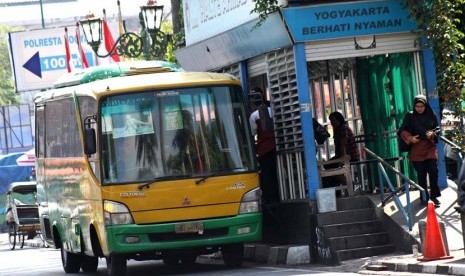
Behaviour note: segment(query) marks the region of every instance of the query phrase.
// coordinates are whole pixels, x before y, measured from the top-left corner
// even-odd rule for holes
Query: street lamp
[[[102,31],[102,19],[94,16],[93,14],[88,14],[85,19],[80,21],[80,23],[88,44],[90,45],[97,56],[102,58],[116,54],[120,56],[124,56],[133,58],[138,57],[144,52],[145,58],[149,59],[152,57],[159,59],[163,59],[169,38],[161,31],[161,27],[163,10],[163,5],[156,5],[156,1],[149,0],[145,6],[141,6],[139,15],[140,23],[142,27],[141,36],[131,32],[127,32],[119,36],[110,50],[105,54],[99,54],[98,51],[102,41],[103,36]]]

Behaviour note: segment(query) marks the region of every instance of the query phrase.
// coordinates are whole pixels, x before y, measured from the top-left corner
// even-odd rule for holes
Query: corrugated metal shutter
[[[225,67],[215,72],[220,73],[226,73],[231,75],[239,79],[240,79],[240,71],[239,66],[238,64],[234,64],[227,67]]]
[[[293,200],[306,198],[305,171],[305,163],[303,151],[302,124],[301,125],[296,73],[295,66],[293,48],[287,48],[278,50],[267,55],[268,77],[272,103],[276,142],[277,146],[277,158],[278,176],[280,188],[280,194],[281,200]]]
[[[298,96],[296,74],[293,50],[292,48],[286,48],[268,54],[267,60],[268,62],[268,76],[270,87],[271,98],[273,106],[275,129],[275,134],[277,146],[277,150],[285,150],[299,148],[303,147]]]
[[[307,61],[313,61],[344,58],[358,57],[393,53],[408,52],[412,52],[420,50],[420,48],[415,42],[417,36],[411,33],[398,33],[392,34],[359,37],[355,38],[359,46],[366,48],[370,46],[374,38],[377,46],[369,49],[362,49],[356,50],[356,44],[354,38],[349,38],[309,42],[306,43],[305,48]]]
[[[261,56],[254,57],[247,60],[247,70],[249,78],[252,77],[258,76],[264,74],[266,74],[266,68],[267,70],[266,63],[266,55],[259,55]]]

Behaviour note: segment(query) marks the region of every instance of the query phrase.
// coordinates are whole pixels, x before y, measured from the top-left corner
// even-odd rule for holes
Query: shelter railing
[[[457,173],[459,173],[463,162],[464,153],[461,147],[455,143],[448,139],[442,135],[439,135],[439,138],[445,143],[451,146],[451,150],[452,150],[455,156],[455,161],[457,161]]]
[[[410,199],[410,185],[421,191],[423,198],[426,198],[425,190],[420,186],[416,183],[407,177],[401,172],[396,168],[392,166],[380,157],[367,148],[365,148],[366,153],[376,160],[378,168],[379,174],[379,179],[381,202],[384,207],[388,200],[393,199],[398,209],[401,213],[408,226],[411,232],[413,225],[413,220],[411,204]],[[397,188],[393,185],[391,181],[386,172],[385,168],[391,171],[397,175],[402,178],[403,185]],[[404,207],[400,201],[399,196],[404,192],[406,196],[406,206]],[[388,196],[385,196],[384,181],[388,186],[390,192]]]

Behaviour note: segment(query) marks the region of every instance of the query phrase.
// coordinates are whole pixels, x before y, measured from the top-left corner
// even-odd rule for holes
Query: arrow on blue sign
[[[28,70],[32,73],[41,78],[42,78],[42,74],[40,60],[40,56],[38,50],[23,66],[24,68]]]

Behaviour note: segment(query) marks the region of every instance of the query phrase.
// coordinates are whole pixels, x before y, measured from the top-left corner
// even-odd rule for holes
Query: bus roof
[[[182,71],[182,68],[178,65],[174,63],[164,61],[160,61],[138,61],[122,62],[109,64],[86,68],[86,69],[65,74],[54,83],[54,88],[58,88],[78,85],[80,84],[87,83],[102,79],[117,77],[128,75],[142,74],[164,72],[175,72]]]
[[[75,93],[78,95],[86,95],[98,98],[105,95],[120,92],[141,91],[151,89],[166,89],[208,85],[208,86],[220,84],[241,85],[240,81],[231,75],[207,72],[188,72],[181,69],[168,70],[166,69],[158,70],[153,67],[138,67],[132,66],[133,62],[126,64],[125,62],[112,65],[101,66],[91,69],[89,68],[83,71],[88,70],[92,72],[100,72],[100,74],[109,74],[114,71],[104,71],[111,67],[116,72],[122,68],[126,68],[124,73],[113,73],[113,76],[105,78],[96,78],[92,81],[88,79],[92,77],[82,77],[78,80],[74,80],[74,85],[69,84],[73,81],[67,73],[68,81],[68,85],[56,85],[56,88],[39,93],[35,96],[34,102],[38,103],[49,99],[63,97],[68,97]],[[75,88],[79,85],[79,89]],[[83,75],[89,73],[82,73]]]

